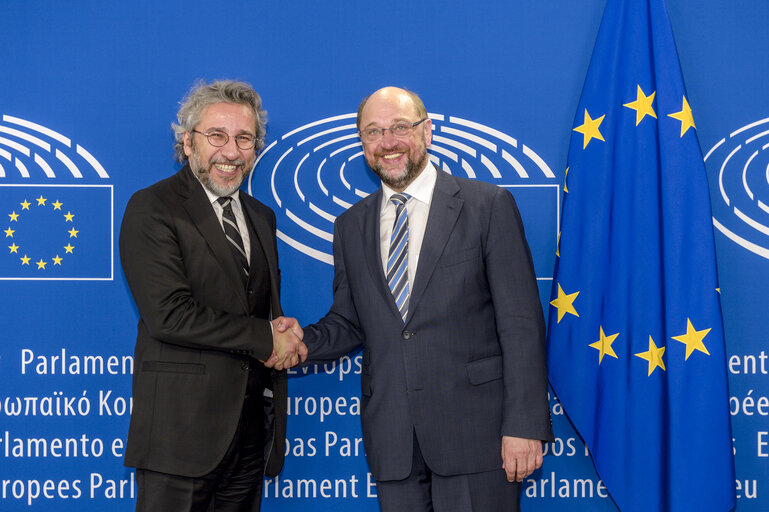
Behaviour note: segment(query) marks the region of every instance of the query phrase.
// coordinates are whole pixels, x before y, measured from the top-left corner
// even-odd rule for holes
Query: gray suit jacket
[[[135,194],[127,205],[120,232],[120,253],[123,269],[140,315],[135,352],[135,367],[133,379],[133,406],[125,458],[125,465],[178,475],[196,477],[210,472],[220,462],[233,438],[244,400],[249,366],[269,358],[273,346],[269,319],[255,317],[252,313],[256,303],[254,294],[247,292],[220,223],[205,193],[189,168],[185,166],[177,174]],[[241,202],[251,230],[251,247],[260,243],[267,260],[271,291],[269,299],[273,316],[282,314],[279,299],[279,275],[275,234],[275,215],[269,208],[241,192]],[[282,467],[285,443],[286,401],[286,372],[271,372],[274,400],[264,399],[273,427],[267,434],[267,475],[276,475]]]
[[[334,303],[327,316],[304,330],[312,361],[331,360],[362,345],[362,421],[364,441],[371,472],[377,480],[395,480],[407,477],[411,466],[414,431],[429,468],[443,476],[494,470],[501,467],[501,435],[547,440],[552,438],[547,393],[543,316],[531,259],[520,216],[511,194],[503,188],[438,172],[417,271],[414,277],[407,321],[403,324],[385,280],[379,244],[381,190],[358,202],[336,220],[334,242]]]

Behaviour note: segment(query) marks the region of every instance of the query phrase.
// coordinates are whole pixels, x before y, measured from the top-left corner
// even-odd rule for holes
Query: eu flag
[[[4,239],[6,245],[0,249],[0,280],[109,280],[113,278],[112,254],[113,248],[112,185],[66,185],[48,184],[42,185],[0,184],[0,238]]]
[[[708,184],[692,114],[683,82],[672,32],[663,0],[608,0],[576,115],[568,157],[558,255],[554,277],[549,320],[548,351],[550,382],[570,419],[589,448],[599,475],[621,511],[729,511],[735,503],[734,477],[722,319],[719,300]]]

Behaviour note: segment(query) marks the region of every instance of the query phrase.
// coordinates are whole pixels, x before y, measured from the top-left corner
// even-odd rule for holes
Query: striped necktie
[[[222,221],[225,235],[231,246],[237,262],[244,274],[244,282],[248,282],[249,270],[249,265],[241,235],[236,221],[232,207],[232,197],[225,196],[217,199],[218,203],[222,206],[223,210]]]
[[[408,314],[409,297],[408,260],[408,247],[409,231],[406,205],[409,195],[396,193],[392,195],[390,199],[396,207],[396,215],[391,237],[387,263],[387,278],[388,284],[404,323]]]

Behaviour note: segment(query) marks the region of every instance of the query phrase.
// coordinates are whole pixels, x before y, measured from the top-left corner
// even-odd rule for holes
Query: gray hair
[[[205,109],[211,104],[222,103],[244,104],[252,107],[256,118],[255,135],[257,139],[254,151],[258,152],[263,148],[266,131],[267,112],[263,109],[260,96],[249,83],[230,80],[216,80],[208,84],[201,78],[192,88],[180,103],[180,108],[177,113],[177,123],[172,123],[175,139],[175,159],[181,163],[187,162],[187,156],[184,151],[184,133],[189,132],[195,128],[199,122]]]

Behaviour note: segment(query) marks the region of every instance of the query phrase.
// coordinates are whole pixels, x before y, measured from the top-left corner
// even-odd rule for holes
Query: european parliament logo
[[[705,158],[709,171],[713,202],[713,223],[716,228],[736,244],[769,260],[769,150],[769,117],[746,125],[737,129],[716,143],[707,153]]]
[[[311,122],[286,133],[267,147],[259,157],[257,170],[249,176],[248,191],[269,189],[278,220],[278,237],[293,248],[319,261],[332,264],[333,221],[354,203],[379,189],[379,181],[366,165],[355,122],[356,113],[348,113]],[[551,169],[535,151],[512,136],[477,122],[445,114],[429,113],[433,126],[432,144],[428,149],[431,161],[442,171],[459,176],[486,181],[512,190],[526,224],[528,211],[533,227],[526,232],[533,255],[546,255],[541,262],[535,260],[537,275],[550,277],[552,273],[552,256],[556,248],[560,203],[560,185]]]
[[[110,177],[102,165],[86,150],[61,134],[33,122],[3,114],[0,125],[0,238],[4,242],[0,249],[0,280],[112,280],[113,273],[113,186],[99,183]]]

